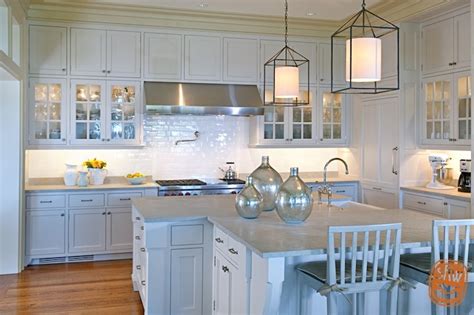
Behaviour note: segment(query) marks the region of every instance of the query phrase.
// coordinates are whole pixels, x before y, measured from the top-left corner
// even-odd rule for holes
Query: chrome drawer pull
[[[145,280],[142,280],[141,283],[144,287],[146,283]]]
[[[129,201],[132,199],[130,198],[121,198],[118,200],[123,201]]]
[[[141,239],[140,236],[135,236],[136,241],[137,240],[140,240]]]
[[[90,199],[83,199],[85,200],[81,200],[81,202],[91,202],[94,200]]]
[[[377,187],[373,187],[373,190],[382,191],[382,188]]]
[[[424,202],[418,201],[417,203],[421,205],[426,205],[426,202]]]
[[[139,221],[140,219],[140,217],[136,217],[136,220]]]
[[[141,266],[139,265],[137,265],[136,268],[137,270],[141,270]]]
[[[147,250],[144,248],[140,248],[141,251],[144,252]]]
[[[229,272],[229,270],[227,266],[222,266],[223,273],[224,272]]]
[[[224,243],[224,241],[220,238],[219,237],[214,240],[218,243]]]
[[[54,201],[50,200],[42,200],[41,199],[40,204],[46,204],[44,203],[50,204]]]
[[[141,230],[144,230],[144,226],[141,226]]]
[[[233,248],[230,248],[228,251],[232,254],[233,254],[237,255],[238,253],[238,251]]]

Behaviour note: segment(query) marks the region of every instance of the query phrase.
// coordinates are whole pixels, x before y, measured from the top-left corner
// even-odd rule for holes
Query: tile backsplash
[[[63,176],[65,162],[79,164],[86,159],[94,157],[108,161],[109,176],[121,176],[131,172],[139,171],[143,173],[152,175],[155,179],[198,177],[218,177],[222,174],[217,167],[224,165],[226,161],[234,161],[238,172],[249,173],[259,165],[262,155],[269,155],[271,164],[280,172],[288,172],[290,167],[298,166],[302,172],[321,171],[326,161],[330,158],[338,156],[339,150],[335,148],[307,148],[273,149],[249,148],[249,119],[245,117],[219,116],[168,116],[146,115],[144,122],[144,137],[145,147],[140,149],[112,150],[28,150],[26,156],[26,164],[27,178],[48,177],[56,177]],[[200,138],[196,141],[175,145],[176,140],[193,139],[195,131],[200,131]],[[337,165],[332,165],[329,170],[337,172]]]

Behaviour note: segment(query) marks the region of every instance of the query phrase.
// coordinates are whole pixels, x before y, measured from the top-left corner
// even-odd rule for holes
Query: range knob
[[[237,192],[236,191],[232,191],[231,194],[237,194]]]
[[[197,193],[193,193],[194,196],[197,196],[199,194]]]
[[[165,193],[164,196],[171,196],[167,193]]]
[[[172,193],[171,196],[176,196],[176,194],[174,193]]]
[[[177,194],[179,195],[177,196],[183,196],[185,195],[181,192]]]
[[[190,196],[192,194],[190,192],[186,192],[185,194],[186,196]]]

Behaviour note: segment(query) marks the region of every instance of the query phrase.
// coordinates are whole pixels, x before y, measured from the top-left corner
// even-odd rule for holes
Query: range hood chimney
[[[177,115],[181,114],[194,115],[219,115],[248,116],[263,115],[264,111],[263,104],[256,85],[216,84],[188,83],[154,82],[144,82],[144,92],[146,108],[146,112],[150,114],[156,113],[159,114]]]

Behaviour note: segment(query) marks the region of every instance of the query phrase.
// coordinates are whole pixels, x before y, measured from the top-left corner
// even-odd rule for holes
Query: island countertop
[[[276,211],[264,212],[256,219],[251,220],[241,218],[237,213],[234,206],[235,197],[227,195],[215,196],[167,197],[146,197],[133,200],[134,209],[142,216],[145,223],[160,222],[179,222],[193,220],[206,219],[245,245],[257,254],[265,258],[325,254],[327,245],[327,232],[328,226],[341,225],[361,225],[365,224],[402,223],[402,237],[403,249],[426,247],[430,245],[432,220],[442,218],[433,215],[404,209],[384,209],[352,202],[348,202],[343,208],[335,207],[328,208],[327,204],[319,205],[315,202],[311,216],[304,223],[296,225],[285,224],[278,216]]]

